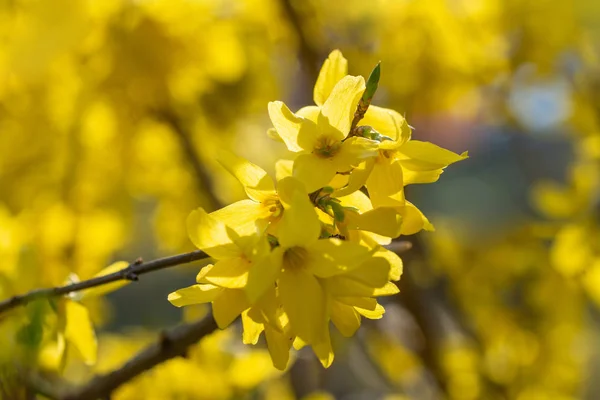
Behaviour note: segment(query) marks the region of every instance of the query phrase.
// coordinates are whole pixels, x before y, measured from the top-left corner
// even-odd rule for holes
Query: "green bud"
[[[344,207],[340,204],[336,202],[332,202],[331,201],[330,206],[334,215],[334,218],[336,222],[343,222],[345,218],[344,211]]]
[[[380,61],[375,67],[371,73],[368,79],[366,84],[366,88],[363,94],[362,99],[363,102],[369,103],[373,97],[377,89],[380,78]]]

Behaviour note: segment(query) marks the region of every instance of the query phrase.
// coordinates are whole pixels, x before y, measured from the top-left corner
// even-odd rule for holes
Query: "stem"
[[[199,250],[145,262],[143,262],[140,258],[127,267],[119,271],[110,274],[63,286],[50,288],[36,289],[24,294],[14,296],[4,301],[0,302],[0,314],[14,308],[27,304],[32,301],[43,298],[52,298],[118,281],[123,280],[137,281],[139,276],[147,273],[174,266],[188,263],[210,257],[205,253]]]
[[[93,400],[103,398],[108,398],[113,391],[125,383],[133,379],[142,373],[164,362],[176,357],[185,355],[189,347],[216,330],[217,326],[211,314],[193,323],[185,324],[161,333],[157,341],[150,345],[130,359],[119,368],[106,374],[97,376],[81,387],[73,390],[57,398],[63,400]]]

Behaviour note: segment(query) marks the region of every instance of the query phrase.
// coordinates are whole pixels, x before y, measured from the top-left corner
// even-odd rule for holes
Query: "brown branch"
[[[24,294],[14,296],[4,301],[0,302],[0,314],[10,309],[24,305],[38,299],[56,297],[122,280],[134,281],[138,280],[138,276],[162,269],[174,266],[188,263],[210,257],[205,253],[198,250],[190,252],[145,262],[139,259],[132,263],[127,267],[119,271],[106,275],[67,285],[58,287],[40,289],[36,289]]]
[[[302,17],[292,3],[292,0],[280,0],[281,6],[286,16],[298,38],[299,44],[299,55],[303,65],[306,69],[307,74],[312,82],[316,82],[319,71],[317,67],[320,60],[318,53],[309,42],[303,28]],[[308,7],[310,4],[303,4],[304,7]]]
[[[92,400],[110,398],[111,393],[116,389],[146,371],[166,361],[186,354],[189,347],[216,330],[217,326],[211,314],[204,318],[194,322],[182,325],[161,333],[156,341],[138,353],[119,368],[103,375],[98,375],[83,386],[68,390],[67,392],[50,394],[51,398],[58,400]]]

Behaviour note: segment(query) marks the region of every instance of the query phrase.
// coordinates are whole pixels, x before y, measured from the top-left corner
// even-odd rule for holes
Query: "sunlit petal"
[[[252,199],[258,202],[264,201],[267,197],[275,195],[275,189],[273,181],[262,168],[228,151],[220,150],[217,161],[233,175],[234,175],[243,186],[248,196]]]
[[[321,115],[327,118],[329,124],[341,133],[345,137],[348,135],[353,117],[357,107],[360,98],[365,89],[365,82],[362,76],[356,77],[347,75],[340,80],[334,87],[321,109]]]
[[[168,295],[168,301],[175,306],[180,307],[189,305],[206,303],[211,302],[216,298],[223,289],[209,284],[197,284],[189,287],[180,289]]]
[[[320,106],[324,104],[336,84],[347,74],[348,68],[348,63],[339,50],[334,50],[329,54],[328,58],[324,63],[321,69],[314,88],[314,93],[313,95],[315,103]]]

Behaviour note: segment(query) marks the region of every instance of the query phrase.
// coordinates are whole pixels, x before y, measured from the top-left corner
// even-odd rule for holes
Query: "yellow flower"
[[[328,185],[337,172],[347,172],[366,158],[373,157],[376,153],[377,146],[374,141],[360,137],[349,137],[352,119],[359,100],[365,89],[365,83],[363,77],[345,76],[334,86],[326,100],[317,110],[306,108],[302,112],[306,117],[292,113],[286,105],[279,101],[269,103],[268,109],[271,120],[278,134],[284,142],[289,150],[298,153],[294,161],[293,175],[305,185],[307,190],[311,192]]]
[[[180,307],[195,304],[212,303],[213,316],[221,329],[227,328],[241,313],[244,329],[243,342],[256,344],[260,333],[264,331],[269,349],[274,365],[280,369],[285,369],[289,359],[289,351],[293,338],[280,307],[274,285],[262,288],[261,293],[250,301],[245,289],[254,276],[252,272],[261,268],[270,253],[269,243],[263,235],[256,234],[245,236],[238,235],[231,227],[199,208],[188,216],[188,231],[190,238],[195,245],[216,260],[215,264],[204,267],[197,276],[197,284],[180,289],[168,295],[168,299],[173,305]]]
[[[274,233],[283,211],[282,206],[273,181],[262,168],[246,160],[231,153],[222,151],[219,156],[218,161],[242,184],[249,199],[236,202],[211,213],[212,216],[234,229],[239,235],[248,235],[256,232],[257,228],[262,231],[268,228],[269,233]]]
[[[269,266],[257,271],[258,286],[249,290],[260,295],[260,290],[266,287],[271,287],[276,279],[279,296],[284,310],[288,317],[291,330],[304,342],[310,344],[323,364],[328,367],[333,359],[328,330],[328,295],[323,289],[321,280],[352,271],[369,258],[370,253],[368,249],[355,243],[340,240],[336,238],[320,239],[321,226],[313,206],[310,202],[302,184],[291,176],[279,182],[281,200],[285,210],[279,229],[279,246],[272,251]]]

